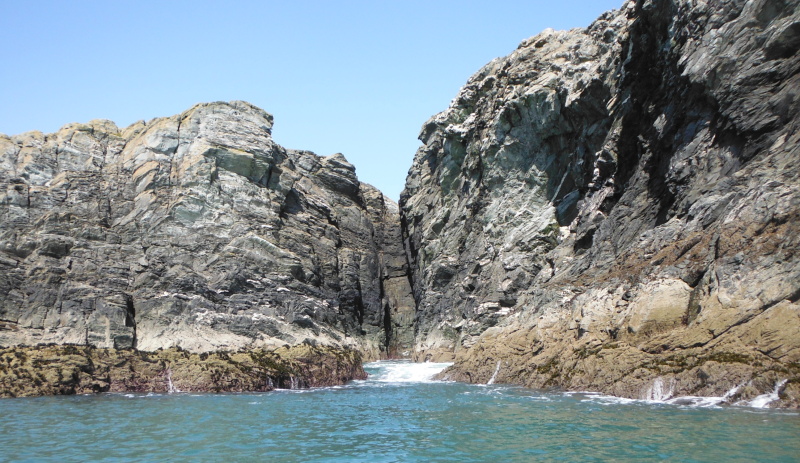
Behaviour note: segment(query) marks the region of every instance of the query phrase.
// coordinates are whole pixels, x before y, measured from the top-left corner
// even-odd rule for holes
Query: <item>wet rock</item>
[[[152,352],[137,351],[132,349],[110,349],[71,345],[9,348],[0,349],[0,397],[15,397],[49,395],[66,395],[105,392],[151,392],[162,393],[185,392],[254,392],[269,391],[277,388],[294,389],[339,385],[354,379],[365,379],[361,355],[354,350],[300,344],[292,347],[287,346],[274,350],[253,349],[246,352],[232,352],[194,353],[174,348]]]

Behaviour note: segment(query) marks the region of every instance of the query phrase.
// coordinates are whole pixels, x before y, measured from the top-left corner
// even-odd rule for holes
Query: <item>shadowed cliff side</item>
[[[533,386],[602,391],[625,397],[662,399],[682,395],[730,395],[731,402],[778,389],[784,405],[797,405],[800,394],[800,234],[799,123],[800,12],[796,1],[627,1],[620,10],[604,14],[587,29],[558,32],[548,30],[522,43],[510,56],[492,61],[469,80],[446,111],[432,118],[421,130],[422,147],[416,155],[401,202],[404,235],[418,310],[416,356],[420,359],[456,359],[446,378],[476,382],[497,381]]]

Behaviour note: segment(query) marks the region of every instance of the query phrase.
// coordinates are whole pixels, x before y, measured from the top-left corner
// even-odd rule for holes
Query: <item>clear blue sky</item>
[[[511,53],[521,41],[548,27],[563,29],[586,26],[602,12],[622,5],[622,0],[473,1],[411,0],[379,1],[160,1],[138,0],[70,1],[0,0],[0,45],[4,64],[0,76],[0,132],[11,135],[30,130],[53,132],[66,123],[106,118],[124,127],[136,121],[177,114],[199,102],[244,99],[275,115],[274,139],[286,148],[307,149],[324,156],[340,151],[355,165],[360,179],[377,187],[397,201],[416,148],[419,129],[429,117],[445,109],[466,80],[491,59]]]

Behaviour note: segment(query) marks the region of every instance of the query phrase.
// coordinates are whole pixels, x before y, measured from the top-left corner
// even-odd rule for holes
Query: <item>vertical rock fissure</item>
[[[384,336],[383,346],[386,352],[388,357],[392,358],[391,347],[393,338],[392,327],[392,320],[391,307],[389,302],[386,298],[385,287],[384,263],[382,258],[381,261],[382,264],[379,270],[378,280],[379,284],[379,300],[382,307],[382,328]]]
[[[132,329],[132,334],[131,347],[136,349],[137,345],[137,335],[136,316],[136,312],[133,297],[127,293],[125,296],[126,309],[125,318],[125,326]]]

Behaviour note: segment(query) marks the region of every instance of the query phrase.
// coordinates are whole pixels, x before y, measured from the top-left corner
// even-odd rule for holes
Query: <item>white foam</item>
[[[743,385],[734,386],[722,396],[686,396],[670,397],[673,392],[673,385],[665,386],[661,378],[657,378],[645,394],[645,399],[632,399],[617,397],[589,391],[569,392],[564,392],[563,395],[582,395],[586,397],[581,402],[597,402],[601,404],[628,404],[632,403],[655,404],[663,404],[703,408],[708,407],[718,407],[731,404],[731,399]],[[786,384],[787,380],[782,380],[776,384],[772,392],[758,396],[748,401],[739,401],[732,405],[759,408],[768,408],[768,404],[779,399],[779,391]]]
[[[776,383],[776,384],[772,392],[758,396],[746,403],[747,406],[758,408],[767,408],[768,404],[779,399],[779,391],[785,384],[789,380],[785,379]]]
[[[718,407],[726,401],[726,397],[706,396],[680,396],[663,402],[666,404],[699,407]]]
[[[730,403],[730,399],[738,392],[742,385],[737,385],[730,389],[722,396],[679,396],[662,402],[667,404],[700,407],[717,407],[723,404]]]
[[[491,385],[495,383],[496,378],[501,366],[501,362],[499,359],[493,374],[487,383],[487,385]]]
[[[591,391],[568,391],[562,392],[563,395],[570,396],[584,396],[580,402],[594,402],[603,405],[637,404],[662,404],[697,407],[708,407],[717,406],[726,400],[727,396],[721,397],[682,396],[671,398],[654,399],[653,396],[659,396],[664,397],[663,383],[661,386],[656,385],[655,390],[656,394],[652,394],[650,389],[648,389],[648,395],[652,398],[636,399],[628,398],[609,395]]]
[[[568,396],[579,395],[585,396],[587,398],[581,399],[581,402],[597,402],[601,404],[606,404],[610,405],[619,404],[628,404],[640,402],[647,402],[642,400],[619,397],[588,391],[578,391],[574,392],[564,392],[563,394]]]
[[[674,380],[671,379],[665,386],[663,378],[659,376],[655,379],[653,383],[644,394],[644,399],[648,401],[659,402],[666,402],[671,399],[674,393]]]
[[[406,361],[379,361],[369,363],[364,365],[365,368],[378,370],[375,374],[370,374],[368,380],[373,382],[390,383],[417,383],[432,382],[435,375],[452,365],[452,363],[435,363],[431,362],[421,363],[414,363]]]
[[[169,395],[170,394],[182,392],[181,390],[174,386],[171,377],[171,369],[167,369],[168,390]]]

